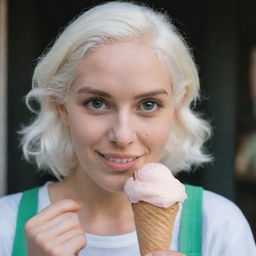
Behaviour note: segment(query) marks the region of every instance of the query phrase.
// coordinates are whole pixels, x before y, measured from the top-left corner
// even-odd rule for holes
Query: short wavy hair
[[[166,164],[175,173],[184,170],[189,170],[192,165],[197,166],[210,160],[210,156],[205,152],[203,144],[210,137],[211,131],[209,124],[192,110],[192,105],[199,97],[199,81],[197,69],[191,52],[186,42],[171,22],[170,18],[164,13],[156,11],[144,5],[127,2],[114,1],[99,5],[83,13],[70,23],[58,37],[52,47],[40,57],[32,79],[32,89],[26,96],[26,103],[30,110],[36,113],[36,117],[33,122],[21,129],[21,142],[24,156],[27,160],[35,161],[39,169],[47,170],[59,179],[67,176],[75,167],[77,162],[68,129],[62,122],[58,113],[58,106],[68,93],[74,79],[76,65],[87,52],[109,42],[146,39],[150,42],[158,57],[167,65],[170,75],[172,89],[176,107],[176,120],[160,162]],[[39,110],[34,110],[31,103],[34,99],[40,105]]]

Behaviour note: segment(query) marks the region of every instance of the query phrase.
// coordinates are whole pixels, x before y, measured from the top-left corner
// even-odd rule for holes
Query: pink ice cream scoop
[[[171,171],[165,166],[159,163],[148,163],[141,168],[135,172],[133,177],[128,178],[124,186],[124,190],[128,198],[131,203],[136,203],[140,201],[144,201],[159,207],[167,208],[178,202],[181,203],[187,198],[184,185],[172,175]]]

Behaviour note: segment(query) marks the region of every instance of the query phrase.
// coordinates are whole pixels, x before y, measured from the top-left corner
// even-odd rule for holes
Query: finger
[[[35,227],[35,232],[40,233],[45,232],[49,232],[49,235],[51,230],[55,231],[50,233],[59,234],[60,234],[71,229],[78,228],[82,227],[81,226],[81,224],[79,218],[77,214],[73,212],[66,212],[46,222],[44,222],[39,225]]]
[[[60,225],[56,225],[53,227],[49,226],[51,227],[47,230],[46,228],[43,233],[49,237],[55,238],[65,233],[75,229],[81,229],[82,231],[82,228],[79,221],[74,221],[70,219],[64,222],[58,224]]]
[[[66,199],[55,202],[46,208],[42,210],[42,211],[32,218],[33,219],[34,218],[39,222],[44,222],[54,218],[59,215],[66,212],[75,212],[81,209],[82,208],[82,204],[77,201],[76,201],[69,199]]]
[[[79,253],[79,251],[83,249],[86,245],[86,241],[85,236],[79,235],[81,236],[77,236],[73,237],[66,242],[62,244],[59,244],[53,247],[52,252],[53,255],[58,255],[73,256]]]
[[[82,248],[87,244],[86,240],[85,233],[82,228],[76,228],[78,229],[73,229],[66,232],[60,235],[55,235],[50,232],[45,232],[39,233],[35,235],[34,240],[38,248],[40,248],[44,251],[47,252],[47,255],[63,255],[68,256],[66,255],[64,250],[64,254],[59,251],[60,249],[65,248],[67,242],[68,244],[75,238],[82,243],[80,243]],[[71,250],[73,252],[72,256],[73,256],[75,251]],[[72,248],[76,249],[79,247],[74,247]],[[61,247],[59,248],[55,248],[59,246]]]
[[[63,244],[71,240],[72,238],[81,236],[84,237],[85,242],[87,243],[86,236],[85,237],[85,233],[81,228],[79,229],[74,229],[64,233],[56,238],[55,240],[55,244]]]

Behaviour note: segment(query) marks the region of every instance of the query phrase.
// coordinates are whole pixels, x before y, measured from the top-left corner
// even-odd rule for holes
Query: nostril
[[[124,147],[130,145],[135,140],[136,136],[134,130],[134,124],[133,124],[129,121],[128,114],[124,114],[124,112],[122,115],[118,117],[118,120],[113,120],[112,126],[110,130],[109,131],[109,141],[112,143],[121,147]]]

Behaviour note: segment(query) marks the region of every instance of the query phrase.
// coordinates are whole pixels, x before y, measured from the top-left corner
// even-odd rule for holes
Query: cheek
[[[74,144],[84,146],[89,146],[94,144],[102,137],[105,132],[102,125],[97,125],[92,122],[86,118],[80,118],[75,120],[71,120],[72,125],[70,126],[70,130],[72,138]]]
[[[161,151],[164,147],[169,137],[169,135],[172,129],[173,123],[173,121],[171,117],[167,117],[160,120],[155,121],[150,124],[146,126],[144,126],[143,137],[146,144],[150,146],[153,150]]]
[[[166,143],[169,137],[170,131],[170,129],[161,129],[157,128],[152,136],[149,137],[153,147],[154,147],[154,149],[158,151],[162,151],[165,146]]]

